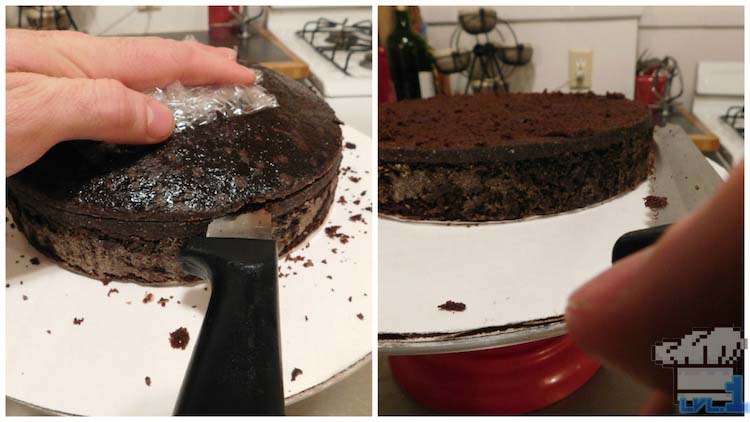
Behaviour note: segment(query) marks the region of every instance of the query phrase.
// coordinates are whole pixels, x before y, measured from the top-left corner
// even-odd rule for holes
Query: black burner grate
[[[361,53],[371,53],[372,45],[372,23],[369,19],[350,24],[346,18],[343,22],[336,22],[323,18],[317,20],[305,23],[302,30],[295,32],[297,36],[303,39],[315,49],[320,54],[347,75],[351,75],[349,68],[353,55]]]
[[[740,134],[744,137],[744,106],[733,106],[728,108],[726,113],[721,116],[721,121],[722,120],[728,124]]]

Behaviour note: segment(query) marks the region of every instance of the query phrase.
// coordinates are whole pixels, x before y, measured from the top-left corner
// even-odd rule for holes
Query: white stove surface
[[[731,106],[744,106],[744,64],[740,62],[719,62],[705,61],[698,64],[696,83],[696,95],[694,99],[692,112],[699,119],[719,138],[722,145],[731,155],[733,167],[739,164],[744,156],[744,137],[720,118]]]
[[[738,165],[744,156],[744,138],[728,124],[719,118],[726,113],[727,109],[732,106],[740,106],[744,105],[744,97],[710,97],[696,96],[694,100],[693,109],[693,114],[705,124],[707,128],[719,138],[722,145],[732,155],[732,165]]]
[[[372,20],[372,9],[368,7],[346,7],[338,8],[313,7],[309,8],[273,8],[270,14],[268,22],[268,29],[283,43],[310,66],[311,78],[324,97],[328,98],[345,97],[372,97],[372,71],[359,65],[365,53],[355,53],[352,57],[348,69],[351,75],[347,75],[322,56],[311,46],[305,41],[298,37],[295,32],[302,29],[305,23],[323,18],[336,22],[340,22],[347,18],[349,24],[364,20]]]

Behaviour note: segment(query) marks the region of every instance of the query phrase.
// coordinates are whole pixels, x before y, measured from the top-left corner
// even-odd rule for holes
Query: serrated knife
[[[651,178],[652,195],[667,198],[667,206],[655,212],[654,226],[648,228],[627,233],[620,237],[613,247],[612,263],[654,243],[671,224],[696,209],[715,193],[723,182],[721,178],[681,127],[671,124],[654,128],[655,152],[654,173]]]
[[[261,210],[213,220],[208,226],[206,236],[191,239],[182,248],[180,256],[184,268],[188,273],[210,281],[212,290],[206,314],[185,375],[174,411],[174,415],[284,415],[284,401],[278,311],[277,254],[276,243],[271,237],[272,220],[269,212]]]

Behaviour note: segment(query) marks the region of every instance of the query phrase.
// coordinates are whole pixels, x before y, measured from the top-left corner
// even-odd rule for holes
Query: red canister
[[[523,414],[545,407],[570,395],[588,381],[598,371],[599,363],[579,350],[567,335],[553,338],[516,345],[477,351],[428,355],[390,356],[389,361],[394,380],[412,397],[423,406],[439,412],[457,414]]]

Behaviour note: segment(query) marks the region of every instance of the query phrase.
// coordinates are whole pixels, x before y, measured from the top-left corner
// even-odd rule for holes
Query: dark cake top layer
[[[411,100],[379,105],[379,160],[415,162],[462,162],[508,160],[548,156],[567,151],[591,149],[630,136],[635,132],[651,132],[651,118],[649,110],[643,105],[626,99],[620,94],[595,95],[591,93],[579,94],[545,93],[501,94],[485,93],[465,96],[439,96],[422,100]]]
[[[41,160],[6,181],[11,192],[68,212],[99,217],[139,221],[189,221],[218,217],[260,203],[285,197],[300,190],[325,174],[338,162],[342,146],[341,123],[327,104],[304,85],[269,69],[264,69],[263,86],[277,97],[280,107],[258,111],[253,114],[223,119],[175,134],[167,142],[153,146],[122,146],[89,141],[64,142],[53,148]]]

